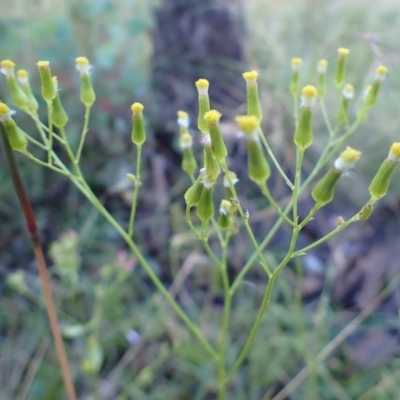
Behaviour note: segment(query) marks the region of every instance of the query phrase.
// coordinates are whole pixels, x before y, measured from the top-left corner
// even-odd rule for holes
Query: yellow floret
[[[387,74],[388,70],[385,66],[382,65],[380,66],[376,69],[376,73],[379,75],[383,76]]]
[[[25,70],[21,69],[17,71],[17,76],[21,78],[29,77],[28,76],[28,72]]]
[[[352,93],[354,92],[354,88],[353,85],[349,84],[346,84],[343,89],[345,92]]]
[[[200,79],[195,82],[195,86],[198,88],[208,88],[209,86],[209,81],[205,79]]]
[[[301,66],[302,64],[302,59],[300,58],[296,57],[291,59],[291,64],[294,66]]]
[[[8,60],[5,60],[1,61],[1,67],[4,68],[9,68],[7,69],[13,68],[15,67],[15,63],[10,60],[6,59]]]
[[[339,48],[338,51],[339,56],[347,56],[350,52],[350,50],[346,48]]]
[[[308,85],[302,89],[302,95],[305,97],[309,98],[313,98],[317,96],[317,90],[314,86]]]
[[[180,110],[176,112],[178,113],[177,114],[178,118],[183,119],[188,119],[188,113],[184,111]]]
[[[318,66],[321,67],[325,67],[329,64],[328,63],[326,59],[321,59],[320,61],[319,59]]]
[[[185,143],[190,143],[192,142],[192,138],[190,134],[188,133],[184,133],[181,138],[182,142]]]
[[[246,134],[252,134],[259,126],[260,121],[257,117],[252,115],[253,116],[239,116],[235,119],[241,131]]]
[[[398,143],[393,143],[390,149],[390,151],[396,158],[400,158],[400,142],[396,142]]]
[[[37,64],[38,67],[41,68],[48,68],[50,64],[49,61],[39,61]]]
[[[343,162],[348,163],[353,163],[357,161],[360,157],[361,156],[361,152],[352,148],[353,147],[347,146],[345,150],[341,153],[340,158]]]
[[[80,66],[84,66],[89,65],[89,60],[85,57],[77,57],[75,60],[76,64]]]
[[[221,113],[216,110],[210,110],[204,114],[204,118],[206,122],[210,125],[217,125],[221,117]]]
[[[10,108],[5,104],[1,102],[0,103],[0,116],[2,116],[10,113]]]
[[[244,79],[245,79],[247,83],[252,83],[256,81],[258,76],[258,72],[254,70],[252,71],[246,72],[242,74]]]
[[[144,108],[144,107],[141,103],[135,102],[131,107],[132,113],[135,115],[140,115],[142,112]]]
[[[225,210],[228,211],[229,211],[230,208],[232,204],[231,202],[225,199],[221,201],[220,207]]]

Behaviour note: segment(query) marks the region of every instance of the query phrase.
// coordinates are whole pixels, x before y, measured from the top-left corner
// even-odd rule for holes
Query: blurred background
[[[128,221],[131,189],[125,173],[134,172],[135,152],[131,142],[131,105],[135,100],[144,103],[148,136],[144,151],[144,169],[134,237],[151,265],[189,314],[196,319],[211,340],[217,341],[222,310],[222,295],[218,274],[188,229],[184,217],[183,194],[191,183],[180,169],[181,156],[177,140],[176,111],[182,109],[190,113],[194,136],[198,97],[193,82],[200,78],[209,79],[212,106],[223,113],[223,131],[230,153],[230,164],[240,177],[237,190],[260,242],[275,222],[257,188],[247,180],[245,149],[237,140],[233,117],[245,111],[245,83],[240,73],[257,68],[264,115],[264,131],[279,161],[290,176],[294,165],[292,103],[289,91],[291,57],[302,57],[301,84],[316,84],[316,64],[321,57],[329,60],[327,108],[333,120],[338,111],[333,75],[338,46],[350,48],[346,80],[354,85],[356,94],[350,113],[355,116],[365,86],[373,79],[374,68],[383,63],[390,70],[377,103],[365,124],[347,142],[364,153],[353,175],[340,182],[334,202],[318,214],[299,240],[302,247],[333,229],[337,217],[350,218],[368,200],[368,185],[393,141],[399,141],[400,51],[400,1],[312,0],[269,2],[261,0],[58,0],[0,0],[0,58],[12,60],[31,74],[31,85],[39,98],[40,90],[35,62],[48,59],[59,82],[60,94],[70,118],[66,129],[72,146],[77,146],[83,120],[83,107],[79,100],[79,82],[74,63],[76,56],[87,56],[93,65],[92,78],[97,96],[81,163],[89,184],[118,221]],[[341,399],[394,399],[400,391],[399,305],[400,255],[400,179],[397,170],[389,194],[378,204],[370,220],[354,226],[286,268],[274,291],[274,298],[248,360],[232,384],[230,399]],[[215,399],[217,386],[214,367],[157,292],[115,232],[68,181],[17,156],[39,222],[54,281],[54,289],[80,399]],[[35,263],[2,153],[0,157],[0,399],[62,399],[61,379],[49,334]],[[234,305],[228,359],[232,364],[246,339],[265,287],[263,272],[255,266],[240,289]],[[229,273],[233,280],[253,251],[248,237],[236,235],[229,258]],[[328,136],[319,107],[315,109],[315,141],[305,160],[304,174],[311,170]],[[280,262],[290,238],[290,231],[282,228],[265,252],[272,266]],[[279,177],[273,176],[270,188],[279,201],[289,195]],[[34,125],[19,111],[15,117],[21,127],[31,132]],[[11,105],[3,77],[0,81],[0,98]],[[304,195],[299,212],[308,212],[312,203],[308,195]],[[308,374],[296,376],[305,367]],[[47,119],[42,106],[42,121]]]

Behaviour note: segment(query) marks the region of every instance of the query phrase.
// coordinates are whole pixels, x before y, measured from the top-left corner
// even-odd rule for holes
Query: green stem
[[[294,188],[293,184],[282,169],[279,163],[276,159],[265,137],[263,132],[260,127],[259,134],[259,135],[263,144],[267,151],[273,163],[284,180],[291,190],[295,189]]]
[[[326,126],[327,126],[330,137],[332,137],[335,135],[335,131],[332,128],[326,108],[325,102],[323,98],[320,98],[320,106],[324,119]]]
[[[141,187],[140,173],[141,159],[142,147],[140,144],[137,148],[136,174],[135,178],[133,195],[129,222],[128,233],[130,237],[132,237],[134,232],[134,220],[137,206],[138,194],[140,185]]]
[[[230,189],[234,196],[234,198],[237,202],[237,207],[241,216],[244,225],[246,229],[252,243],[260,260],[260,262],[268,277],[272,276],[272,273],[267,263],[257,242],[255,238],[251,228],[245,215],[244,214],[236,193],[228,168],[225,164],[221,164],[221,166],[229,183]]]
[[[48,164],[51,165],[52,163],[52,149],[53,145],[52,124],[52,102],[47,100],[48,125]]]
[[[91,106],[89,106],[85,105],[84,123],[83,126],[79,144],[76,156],[76,161],[78,165],[80,160],[80,159],[85,140],[87,132],[88,132],[88,126],[90,114]]]
[[[274,209],[279,215],[282,218],[293,227],[297,226],[288,216],[283,213],[281,209],[272,196],[265,182],[261,186],[261,190],[271,205]]]
[[[219,392],[219,400],[226,400],[226,386],[225,377],[226,373],[225,368],[225,359],[226,343],[229,330],[230,316],[232,301],[232,297],[230,293],[229,280],[227,269],[227,250],[230,237],[229,231],[225,239],[222,250],[222,255],[220,267],[224,291],[224,308],[222,326],[220,336],[219,356],[218,363],[218,376],[220,385]]]
[[[296,225],[298,222],[298,203],[299,189],[301,177],[301,168],[304,156],[305,149],[303,148],[298,148],[297,146],[296,151],[296,164],[295,177],[293,193],[293,221]]]

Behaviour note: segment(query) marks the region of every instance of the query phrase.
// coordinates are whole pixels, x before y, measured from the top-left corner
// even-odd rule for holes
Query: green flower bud
[[[354,96],[354,88],[351,84],[346,84],[343,89],[342,91],[342,95],[340,101],[340,106],[338,114],[338,123],[339,125],[348,123],[348,112],[349,102]]]
[[[225,199],[229,200],[235,197],[234,194],[231,189],[228,178],[225,174],[223,181],[223,184],[226,191],[225,195]],[[231,181],[234,186],[239,180],[234,172],[229,171],[228,173]]]
[[[331,168],[327,173],[314,187],[311,193],[312,197],[316,203],[322,206],[332,201],[334,195],[334,191],[335,185],[338,180],[342,174],[342,171],[336,170],[335,168]]]
[[[194,176],[193,175],[197,169],[197,162],[194,156],[191,148],[187,148],[183,150],[182,169],[184,171],[190,176]]]
[[[359,214],[359,219],[362,220],[367,220],[369,218],[373,211],[373,207],[372,205],[368,205],[364,207],[363,208]]]
[[[327,60],[323,59],[321,59],[318,63],[317,71],[318,73],[318,81],[317,92],[319,97],[322,98],[325,96],[326,92],[326,72],[328,64]]]
[[[210,105],[208,93],[209,84],[208,80],[204,79],[199,79],[195,84],[197,88],[198,92],[199,107],[198,118],[198,128],[204,135],[208,130],[207,124],[204,118],[205,114],[210,110]]]
[[[99,371],[101,367],[103,360],[103,351],[101,347],[100,343],[97,338],[93,335],[89,335],[86,340],[85,352],[84,357],[81,363],[81,368],[84,373],[88,375],[96,375]]]
[[[25,279],[25,275],[23,270],[18,270],[14,272],[9,274],[6,279],[6,284],[13,289],[21,293],[25,291],[26,289]]]
[[[9,60],[3,60],[1,63],[1,72],[6,76],[6,80],[9,91],[13,102],[17,107],[22,108],[26,107],[28,104],[28,99],[26,95],[22,89],[19,85],[14,73],[15,64]]]
[[[371,182],[369,189],[372,198],[376,200],[386,195],[389,185],[391,176],[397,164],[400,159],[400,143],[394,143],[391,147],[388,157],[384,160],[375,176]]]
[[[81,80],[80,99],[83,104],[87,107],[91,107],[96,99],[95,93],[92,85],[89,73],[91,68],[89,61],[86,57],[79,57],[75,59],[76,63],[76,67],[79,71]]]
[[[312,119],[312,106],[316,98],[317,94],[316,87],[307,85],[303,88],[302,93],[302,101],[299,118],[299,121],[294,134],[294,143],[300,148],[304,149],[310,146],[313,140]]]
[[[342,174],[352,168],[361,155],[361,152],[354,149],[348,146],[341,154],[336,160],[333,168],[329,170],[325,176],[315,185],[311,193],[311,195],[315,202],[320,206],[327,204],[332,201],[334,194],[335,185]]]
[[[56,95],[52,102],[52,122],[57,128],[62,129],[64,128],[68,121],[68,116],[63,107],[58,92],[57,93],[58,85],[57,78],[53,76],[53,82],[55,87]]]
[[[297,98],[299,96],[300,92],[299,71],[302,64],[302,59],[300,58],[292,58],[291,63],[292,72],[289,90],[293,97]]]
[[[215,158],[220,161],[224,162],[227,155],[227,150],[224,142],[222,136],[219,125],[219,120],[221,115],[217,110],[212,110],[205,113],[204,118],[207,124],[211,140],[212,149],[212,153]]]
[[[47,61],[39,61],[37,64],[39,71],[41,82],[41,91],[43,99],[49,102],[53,100],[56,94],[54,88],[51,71],[50,68],[50,63]]]
[[[220,173],[220,167],[218,162],[214,157],[212,153],[212,146],[211,139],[209,134],[203,134],[202,137],[201,143],[203,144],[204,148],[204,164],[205,172],[211,181],[212,180],[215,181]]]
[[[218,224],[222,229],[226,229],[230,226],[231,222],[230,214],[230,210],[232,206],[231,202],[227,200],[223,200],[221,201],[220,210],[220,215],[218,219]]]
[[[202,176],[200,175],[190,188],[187,190],[184,196],[185,201],[188,207],[192,207],[198,205],[198,204],[200,200],[203,189]]]
[[[144,126],[143,113],[144,106],[140,103],[135,103],[131,106],[132,114],[132,125],[133,123],[132,132],[132,139],[133,143],[137,146],[142,146],[146,139],[146,135]]]
[[[255,116],[236,116],[236,121],[241,131],[244,135],[246,139],[246,143],[248,158],[248,172],[250,179],[260,185],[264,183],[270,177],[270,168],[265,156],[260,145],[259,132],[259,119]]]
[[[33,93],[31,89],[29,81],[29,77],[27,71],[21,69],[17,71],[17,78],[21,88],[24,92],[28,99],[28,110],[35,114],[38,110],[39,106],[38,102]]]
[[[205,186],[204,187],[201,194],[200,200],[197,206],[196,213],[200,220],[204,222],[204,221],[209,219],[213,217],[214,213],[214,205],[212,196],[213,192],[213,187],[209,188]]]
[[[375,78],[375,79],[370,88],[365,98],[365,106],[369,108],[373,107],[376,103],[379,92],[381,85],[381,83],[385,77],[387,73],[387,68],[383,66],[381,66],[376,69]]]
[[[177,122],[179,126],[180,137],[181,136],[185,134],[188,133],[189,121],[189,116],[187,112],[181,110],[177,112]]]
[[[340,87],[343,83],[345,79],[345,71],[346,61],[347,57],[350,52],[347,48],[339,48],[338,51],[338,58],[336,66],[335,77],[335,82],[338,87]]]
[[[13,150],[19,151],[25,153],[27,146],[27,140],[25,135],[23,131],[16,125],[15,121],[11,117],[12,113],[8,106],[0,102],[0,121],[4,128],[8,138],[10,145]]]
[[[258,74],[257,70],[243,73],[243,76],[246,82],[247,104],[247,114],[256,116],[261,122],[262,119],[262,112],[259,97],[257,80]]]

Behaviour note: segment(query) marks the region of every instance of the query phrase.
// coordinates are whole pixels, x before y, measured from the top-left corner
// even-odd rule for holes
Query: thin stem
[[[229,183],[230,188],[234,196],[234,198],[237,202],[238,209],[245,227],[252,243],[260,260],[260,262],[268,277],[271,277],[272,273],[267,263],[257,242],[255,238],[246,216],[244,214],[236,193],[234,186],[227,167],[225,164],[221,164],[221,166]]]
[[[335,135],[335,131],[332,128],[328,114],[326,108],[325,102],[323,98],[320,98],[320,106],[323,116],[326,126],[327,126],[330,137],[332,137]]]
[[[51,164],[49,164],[38,159],[31,154],[29,153],[24,153],[27,157],[38,164],[42,166],[50,169],[60,174],[68,177],[72,179],[74,179],[73,178],[72,174],[54,166]]]
[[[227,250],[230,237],[230,233],[228,231],[222,248],[222,256],[220,265],[221,269],[221,275],[223,284],[224,292],[224,308],[222,326],[220,336],[219,356],[218,365],[218,376],[220,384],[219,395],[219,400],[223,400],[226,399],[226,386],[225,377],[226,373],[225,368],[225,357],[226,343],[229,330],[230,316],[232,301],[232,297],[230,293],[229,280],[227,269]]]
[[[133,236],[134,228],[134,220],[137,206],[138,194],[140,185],[141,187],[140,172],[141,162],[142,146],[138,144],[137,149],[136,172],[136,174],[134,184],[134,188],[132,200],[131,210],[128,229],[128,233],[131,238]]]
[[[84,123],[83,126],[79,144],[77,152],[75,159],[76,159],[77,164],[79,164],[80,159],[85,140],[87,132],[88,132],[88,126],[90,114],[91,106],[89,106],[85,105]]]
[[[42,285],[43,293],[44,297],[51,330],[54,340],[68,400],[75,400],[77,399],[73,383],[68,364],[66,353],[59,326],[55,307],[52,296],[50,282],[44,257],[40,241],[40,234],[36,223],[36,219],[19,172],[15,157],[7,136],[3,129],[1,133],[5,153],[10,173],[25,219],[27,227],[33,247],[35,256]]]
[[[299,189],[301,177],[301,168],[304,156],[305,149],[303,148],[296,147],[296,164],[295,177],[293,193],[293,221],[296,225],[298,222],[298,203]]]
[[[52,124],[52,102],[47,100],[48,125],[48,164],[52,164],[52,149],[53,145]]]
[[[282,169],[279,163],[275,157],[265,137],[263,132],[260,127],[259,134],[259,135],[263,144],[267,151],[273,163],[284,180],[291,190],[293,190],[294,186],[290,180]]]
[[[261,184],[261,190],[271,205],[274,209],[279,215],[282,218],[293,227],[297,226],[288,216],[284,214],[279,206],[274,199],[267,186],[264,182],[262,186]]]

